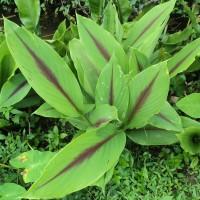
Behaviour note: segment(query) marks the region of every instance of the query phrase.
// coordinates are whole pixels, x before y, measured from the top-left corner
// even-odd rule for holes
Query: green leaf
[[[125,127],[128,128],[139,128],[147,124],[147,121],[155,114],[159,113],[160,110],[164,104],[166,100],[168,94],[169,86],[169,77],[168,72],[166,66],[162,67],[159,65],[155,65],[157,66],[152,66],[146,69],[134,77],[130,83],[129,84],[129,91],[130,95],[129,100],[129,105],[127,114],[125,122]]]
[[[191,127],[187,129],[185,129],[187,130],[183,133],[177,135],[178,138],[180,142],[181,147],[185,150],[184,151],[188,152],[193,155],[198,154],[200,154],[200,127]]]
[[[142,71],[150,66],[150,63],[147,57],[142,53],[136,49],[132,48],[129,59],[129,72],[131,72],[132,77],[133,77]]]
[[[102,27],[108,31],[121,43],[123,36],[124,33],[123,30],[122,26],[119,20],[117,12],[115,6],[110,2],[109,1],[104,11],[104,15],[103,20]]]
[[[158,44],[158,41],[165,27],[168,20],[168,19],[164,21],[164,23],[153,31],[149,37],[143,42],[139,48],[139,50],[149,58],[150,58],[155,49],[157,44]]]
[[[149,11],[140,19],[134,24],[125,41],[124,42],[124,48],[126,52],[130,47],[134,47],[137,48],[142,45],[145,40],[157,29],[157,27],[161,26],[166,19],[168,19],[169,16],[173,9],[175,2],[176,1],[172,0],[171,1],[164,3],[154,7],[154,8]]]
[[[40,13],[40,1],[38,0],[14,0],[16,5],[17,5],[19,15],[20,19],[26,28],[32,31],[34,31],[36,28],[39,21]]]
[[[187,26],[183,31],[179,31],[173,34],[169,35],[165,35],[162,40],[162,44],[163,43],[166,45],[174,45],[184,41],[188,39],[194,32],[193,28],[191,26]]]
[[[140,129],[135,129],[133,130],[128,132],[128,137],[134,142],[141,145],[169,145],[177,142],[178,140],[177,135],[176,137],[177,132],[173,131],[169,131],[148,126]]]
[[[14,60],[10,54],[6,55],[5,55],[2,60],[0,66],[0,89],[6,81],[12,76],[13,76],[16,69],[17,68],[15,63]]]
[[[69,118],[68,116],[67,120],[75,127],[80,130],[87,130],[87,129],[90,125],[90,124],[82,120],[84,119],[80,118],[71,118],[73,117]]]
[[[0,119],[0,128],[2,128],[6,126],[9,126],[9,122],[8,121],[4,119]]]
[[[101,129],[93,130],[87,132],[83,134],[75,139],[59,152],[51,161],[44,171],[40,178],[33,184],[29,190],[24,196],[24,198],[60,198],[66,195],[79,190],[90,185],[99,179],[107,171],[111,168],[118,159],[124,147],[125,143],[125,132],[117,130],[115,126],[109,123],[107,126]]]
[[[122,68],[122,69],[125,74],[128,73],[128,60],[126,55],[122,47],[121,46],[115,39],[111,34],[91,20],[86,18],[79,15],[77,15],[78,30],[79,32],[80,39],[87,54],[98,67],[99,69],[103,69],[104,67],[108,62],[114,53],[115,53],[117,59],[119,64]]]
[[[166,102],[162,108],[161,108],[160,112],[149,119],[149,124],[155,127],[167,130],[174,131],[182,132],[183,131],[182,126],[181,119],[180,117],[173,107],[166,101]]]
[[[23,199],[20,197],[27,191],[24,188],[14,183],[4,183],[4,184],[0,186],[0,200],[19,200]]]
[[[200,57],[196,57],[195,60],[190,66],[187,70],[186,72],[192,72],[199,71],[200,69]]]
[[[40,176],[42,173],[42,172],[48,163],[53,157],[56,154],[52,152],[42,152],[35,150],[30,150],[32,151],[25,152],[20,155],[17,157],[11,160],[10,159],[10,163],[13,167],[18,168],[24,168],[23,172],[22,173],[23,179],[25,183],[32,182],[36,181]]]
[[[91,112],[90,117],[90,122],[97,128],[102,126],[100,125],[104,125],[104,126],[110,122],[114,120],[118,120],[118,116],[116,107],[115,106],[111,106],[107,104],[105,104],[97,106],[95,110]]]
[[[39,115],[44,117],[57,118],[64,118],[67,117],[55,109],[47,103],[43,103],[33,114]]]
[[[80,82],[85,91],[92,97],[94,98],[94,95],[98,78],[100,74],[100,69],[96,66],[98,65],[94,64],[86,53],[84,49],[80,40],[74,39],[70,41],[69,45],[71,57],[74,63],[78,76]]]
[[[105,0],[97,0],[99,1],[93,0],[87,0],[89,1],[89,5],[91,10],[91,15],[92,19],[98,22],[100,19],[102,12],[104,6]]]
[[[104,194],[105,192],[105,188],[106,184],[110,181],[113,175],[113,170],[114,172],[115,166],[118,164],[116,163],[106,172],[105,173],[105,174],[94,183],[90,186],[97,186],[101,188],[103,192]]]
[[[131,5],[129,1],[130,0],[116,0],[116,2],[118,10],[120,20],[122,23],[127,22],[130,15],[132,11]]]
[[[195,58],[200,52],[200,38],[199,38],[188,44],[180,51],[176,54],[169,60],[167,64],[169,71],[170,77],[173,77],[179,73],[185,70],[194,62]]]
[[[200,123],[199,122],[184,116],[181,116],[181,118],[182,124],[184,129],[191,127],[200,127]]]
[[[121,70],[120,66],[117,63],[115,56],[113,56],[109,63],[106,65],[101,74],[98,80],[96,91],[95,101],[97,106],[104,104],[108,104],[117,108],[118,112],[119,119],[122,121],[125,117],[128,105],[128,87],[127,85],[125,76]]]
[[[4,85],[2,88],[0,95],[0,107],[7,107],[12,105],[18,102],[24,98],[27,95],[31,88],[30,86],[22,74],[21,73],[16,75],[15,75],[8,80]]]
[[[63,59],[47,44],[41,39],[13,23],[5,19],[5,29],[7,37],[7,42],[10,50],[15,60],[21,71],[33,89],[49,104],[57,110],[65,115],[70,116],[78,116],[82,115],[83,107],[83,97],[78,83],[74,75]]]
[[[183,98],[176,103],[177,107],[182,111],[188,115],[194,118],[200,118],[200,93],[195,93],[191,94]]]

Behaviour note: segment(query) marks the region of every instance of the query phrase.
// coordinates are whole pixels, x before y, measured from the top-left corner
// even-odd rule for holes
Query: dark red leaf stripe
[[[97,128],[103,123],[107,122],[109,119],[107,118],[103,118],[99,120],[95,123],[94,127],[95,126]]]
[[[169,123],[173,126],[176,127],[174,123],[168,118],[161,113],[158,113],[160,114],[155,115],[161,118]]]
[[[146,87],[141,93],[135,105],[132,110],[127,119],[126,124],[128,124],[139,110],[144,104],[150,95],[155,82],[159,74],[159,71],[154,78],[152,80],[149,85],[149,86]]]
[[[137,37],[131,44],[131,46],[136,42],[137,42],[138,39],[152,26],[159,18],[165,11],[165,10],[162,12],[151,21],[148,25],[148,27],[147,25],[144,29]]]
[[[109,61],[111,56],[110,55],[109,53],[105,48],[95,37],[87,28],[83,25],[86,30],[92,39],[99,51],[107,61]]]
[[[27,83],[26,79],[25,81],[24,81],[11,93],[8,97],[6,101],[7,101],[12,97],[24,87]]]
[[[78,156],[70,163],[63,169],[50,179],[45,183],[38,187],[37,189],[39,189],[43,187],[51,182],[60,176],[64,174],[70,170],[71,169],[82,163],[86,160],[88,159],[95,154],[95,152],[99,149],[107,142],[114,137],[117,133],[115,133],[111,134],[111,135],[100,142],[96,144],[93,146],[92,146],[84,151]]]
[[[33,51],[22,39],[19,35],[15,32],[20,41],[21,41],[27,50],[31,55],[34,59],[37,66],[40,70],[43,75],[58,89],[63,96],[65,96],[72,106],[76,109],[78,113],[82,113],[80,111],[68,94],[66,93],[60,84],[55,76],[45,63],[36,55]]]
[[[169,75],[171,75],[183,62],[196,50],[199,46],[200,48],[200,46],[199,44],[196,48],[191,51],[183,58],[171,69],[169,71]]]
[[[109,99],[109,104],[112,105],[114,104],[114,85],[113,80],[114,82],[114,78],[113,75],[114,77],[113,67],[112,65],[112,71],[110,85]]]

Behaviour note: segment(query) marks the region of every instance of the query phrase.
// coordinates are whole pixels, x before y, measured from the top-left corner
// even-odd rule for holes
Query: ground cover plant
[[[126,144],[126,137],[135,143],[142,145],[169,145],[180,141],[182,149],[192,154],[199,154],[200,150],[199,141],[199,122],[184,116],[180,116],[168,101],[168,94],[170,89],[170,80],[174,79],[178,74],[188,69],[199,53],[200,41],[198,37],[198,32],[192,29],[193,33],[187,34],[186,39],[192,35],[193,41],[185,46],[177,54],[169,51],[167,59],[160,57],[158,53],[163,47],[162,45],[159,50],[158,41],[167,23],[168,19],[176,1],[172,1],[156,6],[136,21],[121,24],[116,8],[110,1],[107,5],[103,17],[102,26],[98,25],[100,19],[93,20],[77,15],[77,26],[71,23],[70,28],[66,29],[65,21],[61,23],[52,40],[44,41],[31,32],[37,33],[37,22],[34,27],[29,27],[24,19],[24,24],[29,31],[6,19],[4,21],[5,34],[2,38],[3,50],[12,58],[16,68],[8,74],[9,80],[3,83],[0,98],[2,112],[6,112],[7,106],[12,106],[19,102],[30,92],[31,86],[36,92],[31,92],[40,100],[37,94],[46,101],[35,112],[35,114],[48,117],[63,118],[68,121],[79,130],[73,137],[72,141],[58,152],[41,152],[34,150],[26,152],[11,160],[10,164],[16,169],[24,168],[22,175],[25,183],[34,183],[27,192],[20,186],[7,184],[2,186],[2,191],[10,190],[10,186],[15,188],[13,196],[30,199],[53,198],[60,198],[88,186],[95,185],[104,188],[111,178],[115,167]],[[199,93],[195,92],[177,102],[177,109],[193,118],[199,118]],[[53,141],[51,150],[55,149],[61,139],[66,137],[66,133],[60,134],[56,126],[49,136]],[[7,126],[6,121],[2,119],[3,127]],[[199,163],[197,156],[193,162]],[[186,41],[184,36],[183,39],[178,42]],[[64,186],[64,180],[68,180]],[[8,193],[2,193],[3,197]],[[180,35],[185,35],[185,31]]]

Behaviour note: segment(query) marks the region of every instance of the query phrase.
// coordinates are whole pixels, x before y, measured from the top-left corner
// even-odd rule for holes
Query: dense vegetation
[[[37,1],[29,1],[31,10],[25,9],[24,2],[19,0],[14,1],[0,0],[1,12],[12,19],[12,14],[18,16],[26,30],[20,28],[6,19],[0,30],[0,78],[0,184],[0,200],[10,200],[22,196],[31,187],[26,198],[41,198],[80,199],[130,199],[141,200],[200,199],[200,171],[199,167],[200,141],[200,73],[200,49],[199,0],[189,2],[177,0],[174,8],[175,1],[111,1],[65,1],[55,1],[51,0]],[[72,152],[78,151],[70,165],[79,165],[84,159],[83,166],[77,167],[79,171],[66,173],[76,181],[74,188],[68,191],[64,186],[57,189],[58,193],[47,195],[49,181],[43,170],[47,166],[45,173],[51,172],[55,167],[53,162],[61,162],[53,158],[60,157],[67,162],[71,159],[70,154],[64,154],[62,148],[70,150],[65,144],[72,144]],[[46,33],[43,26],[42,19],[57,19],[60,24],[56,30]],[[39,188],[47,183],[47,187],[38,195],[36,185],[40,184]],[[96,173],[90,175],[94,179],[89,182],[87,175],[93,167]],[[79,186],[79,178],[84,180],[85,189]],[[63,186],[62,178],[51,185],[53,189],[59,182]],[[71,80],[69,85],[63,78],[64,73]],[[156,5],[160,14],[153,12],[149,14]],[[85,168],[85,165],[94,159],[92,167],[88,164]],[[60,66],[68,66],[67,71]],[[105,168],[105,160],[110,167]],[[64,170],[61,165],[56,170]],[[94,71],[87,68],[92,65]],[[99,76],[95,79],[95,70]],[[47,33],[49,39],[45,41]],[[66,97],[64,101],[61,93]],[[125,144],[125,135],[128,136]],[[63,85],[68,86],[62,90]],[[112,131],[117,132],[113,136]],[[102,138],[98,139],[98,133]],[[54,98],[50,97],[55,94]]]

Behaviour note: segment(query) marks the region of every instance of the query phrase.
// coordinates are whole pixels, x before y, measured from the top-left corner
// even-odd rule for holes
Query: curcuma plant
[[[186,124],[174,109],[167,101],[170,78],[185,70],[192,64],[200,50],[200,39],[195,40],[186,46],[169,60],[152,65],[149,61],[176,1],[173,0],[155,7],[132,25],[121,38],[123,28],[116,16],[116,11],[112,4],[107,5],[113,9],[116,33],[109,32],[108,14],[104,20],[107,30],[90,19],[77,15],[77,23],[79,38],[71,40],[69,44],[70,54],[76,71],[75,75],[71,69],[61,57],[44,41],[25,29],[18,26],[5,18],[5,26],[6,40],[10,51],[18,67],[32,88],[46,101],[35,113],[41,115],[49,117],[63,117],[80,130],[73,140],[56,154],[48,157],[46,165],[41,170],[37,177],[31,178],[29,172],[24,173],[24,180],[30,180],[33,184],[28,191],[21,195],[21,198],[30,199],[59,198],[88,186],[95,185],[102,187],[108,182],[114,167],[117,163],[120,155],[125,146],[127,137],[134,142],[143,145],[168,145],[178,141],[178,135],[191,125]],[[28,154],[23,154],[10,162],[17,168],[29,166],[22,163],[29,160]]]

